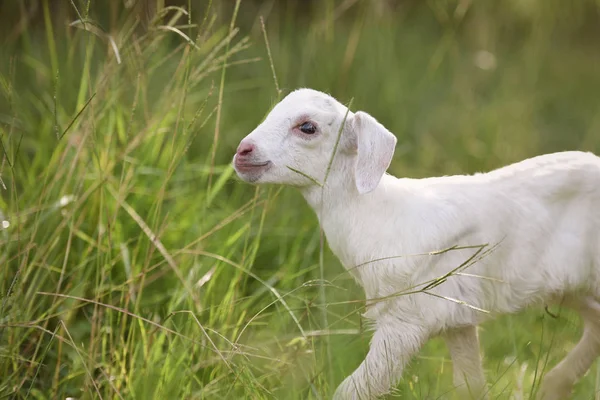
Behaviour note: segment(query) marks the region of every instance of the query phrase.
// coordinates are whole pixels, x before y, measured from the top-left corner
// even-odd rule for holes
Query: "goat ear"
[[[360,194],[368,193],[374,190],[378,185],[383,175],[391,163],[397,141],[396,137],[374,118],[365,112],[358,111],[354,114],[353,121],[353,129],[356,136],[357,148],[358,153],[355,174],[355,180],[356,186]]]

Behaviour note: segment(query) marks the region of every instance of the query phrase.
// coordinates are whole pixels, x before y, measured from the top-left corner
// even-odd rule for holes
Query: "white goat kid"
[[[394,387],[407,363],[430,337],[441,334],[447,343],[453,363],[454,383],[462,397],[485,398],[486,385],[480,358],[476,326],[488,315],[476,309],[488,310],[491,315],[516,312],[528,306],[560,302],[576,309],[583,319],[584,332],[580,341],[564,360],[547,374],[538,397],[548,400],[568,398],[574,383],[591,367],[600,352],[600,158],[589,153],[567,152],[539,156],[484,174],[423,179],[399,179],[385,173],[393,156],[396,137],[364,111],[353,113],[329,95],[309,89],[301,89],[291,93],[275,106],[263,122],[241,142],[234,158],[234,166],[239,177],[247,182],[284,184],[298,187],[317,215],[331,249],[365,290],[367,300],[386,299],[372,302],[364,316],[373,321],[374,332],[367,358],[337,389],[334,398],[346,399],[373,398],[386,394]],[[468,246],[487,243],[495,248],[484,257],[480,254],[470,262],[467,274],[453,271],[478,251]],[[408,295],[396,294],[418,288],[424,291]],[[462,246],[450,251],[428,254],[455,245]],[[444,275],[448,278],[433,285],[426,285]]]

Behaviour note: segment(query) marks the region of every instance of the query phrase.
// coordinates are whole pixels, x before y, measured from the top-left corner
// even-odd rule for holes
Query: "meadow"
[[[238,142],[257,125],[282,96],[297,87],[314,87],[375,116],[399,138],[390,172],[398,176],[419,177],[480,172],[543,153],[575,149],[600,152],[600,6],[597,1],[515,0],[479,2],[467,0],[181,1],[145,1],[43,0],[0,3],[0,399],[326,399],[366,355],[370,335],[362,317],[365,296],[328,249],[313,213],[293,188],[254,187],[237,180],[230,163]],[[542,375],[574,346],[582,331],[577,316],[553,306],[498,318],[482,325],[480,334],[491,399],[532,399]],[[407,399],[452,399],[452,372],[444,342],[434,338],[413,361],[394,395]],[[600,366],[600,361],[576,388],[573,399],[600,399]]]

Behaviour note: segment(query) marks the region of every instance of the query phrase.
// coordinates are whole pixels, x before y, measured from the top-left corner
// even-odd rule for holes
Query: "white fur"
[[[391,161],[396,138],[372,117],[363,112],[353,113],[330,96],[310,89],[301,89],[291,93],[273,108],[265,120],[241,142],[240,148],[251,146],[253,151],[235,154],[234,163],[238,175],[247,182],[284,184],[298,187],[317,215],[331,249],[362,286],[369,301],[389,296],[385,301],[372,301],[365,316],[373,321],[374,333],[368,355],[354,373],[341,383],[333,397],[343,399],[373,398],[389,392],[398,381],[404,367],[430,337],[441,334],[448,344],[454,367],[455,384],[463,397],[468,393],[478,398],[485,397],[486,385],[479,354],[476,326],[490,315],[516,312],[528,306],[561,302],[579,311],[586,326],[580,342],[561,364],[548,373],[552,378],[544,381],[539,395],[545,400],[562,399],[569,395],[572,386],[590,367],[600,352],[600,158],[590,153],[566,152],[538,156],[483,174],[422,179],[399,179],[384,173]],[[451,272],[475,254],[478,249],[464,246],[488,244],[464,270]],[[319,128],[314,135],[303,134],[297,126],[310,120]],[[397,294],[424,288],[425,284],[449,274],[446,280],[426,289],[427,293]],[[436,254],[426,254],[452,246],[463,247]],[[326,180],[327,170],[335,148],[335,154]],[[475,308],[490,311],[489,315]]]

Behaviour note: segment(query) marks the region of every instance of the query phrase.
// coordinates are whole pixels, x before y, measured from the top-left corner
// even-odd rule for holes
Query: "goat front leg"
[[[479,343],[476,326],[464,326],[450,329],[443,334],[443,337],[449,350],[453,366],[454,384],[457,389],[458,398],[463,399],[471,399],[478,400],[486,398],[486,382],[481,361]]]
[[[376,330],[373,336],[368,354],[365,359],[352,375],[345,379],[337,389],[334,395],[334,400],[360,400],[374,399],[390,392],[400,378],[402,371],[411,358],[421,348],[427,337],[423,327],[401,324],[380,325]]]

